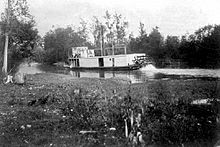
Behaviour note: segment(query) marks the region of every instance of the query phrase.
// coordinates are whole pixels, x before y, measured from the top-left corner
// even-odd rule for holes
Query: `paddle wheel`
[[[154,64],[154,63],[151,57],[144,55],[146,56],[137,56],[134,61],[134,63],[142,67],[150,64]]]

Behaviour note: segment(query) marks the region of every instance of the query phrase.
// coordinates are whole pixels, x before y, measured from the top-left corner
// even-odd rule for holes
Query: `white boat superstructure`
[[[132,70],[140,68],[142,64],[143,63],[147,61],[145,53],[138,53],[130,54],[126,54],[126,48],[124,45],[123,49],[121,46],[120,49],[125,51],[124,52],[123,54],[112,55],[114,54],[108,55],[110,54],[106,49],[104,55],[100,56],[95,54],[96,50],[94,49],[88,49],[88,47],[76,47],[72,48],[72,51],[69,57],[69,67],[73,69],[123,69]]]

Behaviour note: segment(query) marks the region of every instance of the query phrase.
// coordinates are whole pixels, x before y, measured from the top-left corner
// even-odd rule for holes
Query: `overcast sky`
[[[108,10],[112,13],[116,12],[122,14],[126,19],[129,23],[129,32],[133,32],[136,36],[138,33],[138,29],[140,21],[144,23],[147,31],[149,33],[153,27],[158,26],[160,29],[160,31],[164,36],[169,35],[183,35],[187,33],[193,33],[197,29],[208,24],[220,24],[220,0],[28,0],[30,7],[31,14],[34,16],[37,23],[37,27],[41,35],[43,35],[52,28],[53,24],[56,27],[64,27],[68,25],[72,25],[75,26],[79,25],[80,18],[82,18],[89,22],[93,16],[98,16],[100,17],[104,15],[106,10]],[[6,0],[0,0],[0,7],[1,13],[6,5]]]

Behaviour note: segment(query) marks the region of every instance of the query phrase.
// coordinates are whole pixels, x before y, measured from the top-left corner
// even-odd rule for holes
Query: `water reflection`
[[[91,71],[87,70],[81,71],[75,70],[71,70],[70,69],[69,74],[72,76],[80,78],[82,77],[97,78],[118,78],[127,79],[134,83],[139,82],[140,82],[140,80],[142,76],[140,71],[105,71],[101,70]]]
[[[100,78],[119,78],[128,79],[133,83],[138,83],[150,80],[163,79],[161,80],[172,79],[193,79],[197,78],[201,79],[214,78],[220,78],[220,70],[216,70],[196,69],[157,69],[153,70],[139,69],[141,70],[127,71],[102,71],[104,70],[91,71],[87,70],[83,71],[78,71],[70,70],[69,73],[72,76],[80,78],[81,77]]]
[[[69,74],[72,76],[80,78],[82,77],[99,78],[118,78],[127,79],[131,81],[132,83],[136,83],[143,82],[143,81],[155,79],[157,76],[158,78],[157,73],[159,72],[157,72],[155,67],[149,66],[151,67],[146,67],[140,70],[124,71],[114,71],[96,70],[69,70]]]

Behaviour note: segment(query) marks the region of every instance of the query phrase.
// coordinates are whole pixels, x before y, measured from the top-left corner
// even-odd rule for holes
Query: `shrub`
[[[192,142],[200,140],[208,140],[213,138],[214,134],[214,130],[216,126],[215,117],[216,116],[213,107],[210,105],[193,105],[189,103],[181,101],[170,102],[164,101],[155,101],[157,100],[151,102],[151,105],[146,106],[146,110],[143,116],[143,132],[151,136],[150,141],[155,143],[170,144],[180,144],[188,142]]]

